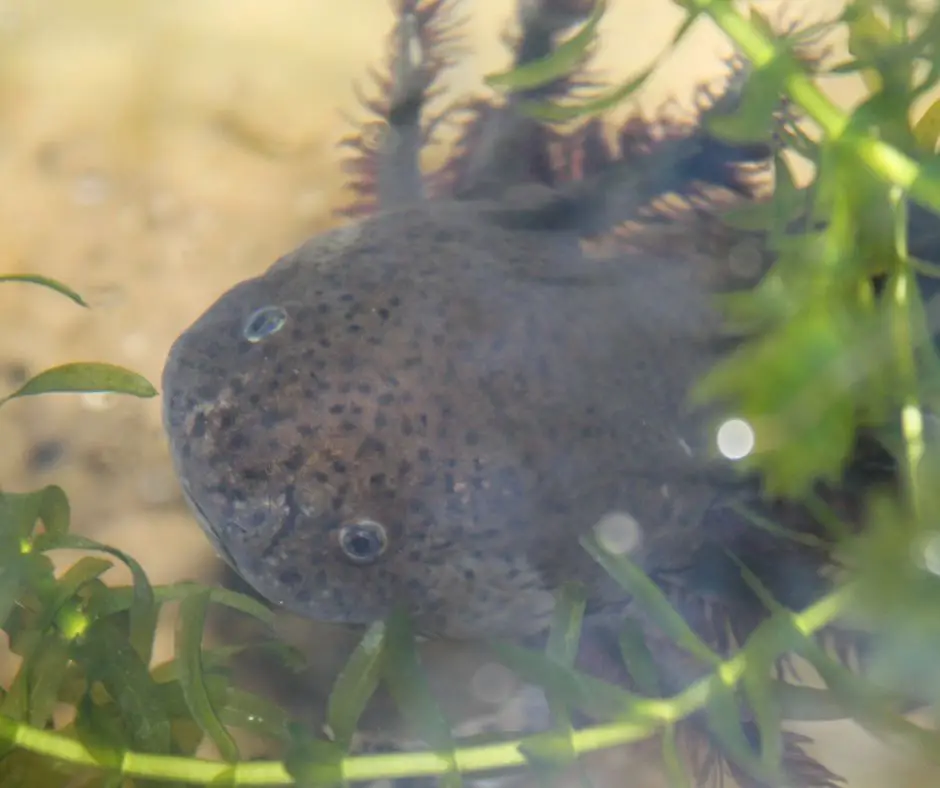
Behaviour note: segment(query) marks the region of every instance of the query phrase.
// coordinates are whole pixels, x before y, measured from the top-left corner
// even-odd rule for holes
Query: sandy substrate
[[[0,286],[0,388],[6,390],[40,369],[70,360],[101,360],[126,365],[157,381],[169,343],[224,289],[263,268],[303,239],[335,223],[330,212],[345,199],[335,143],[349,128],[339,111],[355,109],[352,87],[381,51],[391,18],[388,4],[374,0],[149,0],[4,0],[0,7],[0,270],[59,277],[85,296],[93,309],[82,310],[52,293],[16,285]],[[214,577],[219,565],[181,500],[160,428],[159,402],[102,396],[56,396],[11,403],[0,416],[0,482],[5,489],[25,491],[50,482],[64,486],[71,498],[75,529],[128,551],[140,559],[155,583]],[[665,44],[680,17],[669,0],[619,0],[606,20],[600,65],[621,78],[647,63]],[[924,785],[928,773],[849,726],[818,726],[820,755],[855,786]],[[730,47],[704,22],[639,99],[647,109],[672,99],[688,104],[695,83],[714,76]],[[481,74],[506,64],[497,36],[509,5],[499,0],[476,0],[468,26],[472,55],[451,80],[457,92],[478,88]],[[645,757],[636,751],[626,756],[636,785],[645,784]],[[804,2],[810,20],[823,17],[836,3]],[[162,628],[157,658],[172,654],[171,629]],[[857,84],[834,85],[840,102],[857,97]],[[127,582],[117,569],[111,580]]]

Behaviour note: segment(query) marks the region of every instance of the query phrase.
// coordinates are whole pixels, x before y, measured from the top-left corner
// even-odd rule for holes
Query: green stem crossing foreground
[[[926,176],[917,162],[891,145],[852,129],[849,117],[834,104],[796,63],[786,63],[785,87],[790,98],[818,123],[830,141],[837,141],[851,150],[864,164],[885,181],[901,187],[915,199],[940,212],[940,181]],[[730,0],[678,0],[679,4],[690,10],[707,14],[757,68],[763,68],[785,56],[776,42],[764,34],[736,10]]]
[[[114,770],[125,776],[208,785],[216,782],[238,786],[289,785],[295,783],[283,763],[270,761],[230,764],[191,758],[130,752],[109,754],[100,759],[78,741],[54,732],[42,730],[0,715],[0,739],[41,755],[78,766]],[[711,675],[695,683],[673,699],[644,701],[642,712],[649,722],[621,722],[595,726],[571,733],[572,750],[579,755],[648,738],[662,725],[674,724],[704,706],[716,683],[731,687],[737,684],[743,674],[747,658],[746,649],[726,661]],[[344,780],[354,782],[447,774],[450,769],[450,757],[429,752],[353,756],[343,761],[342,770]],[[519,747],[527,740],[520,740],[458,749],[453,756],[461,774],[528,765]],[[849,605],[851,593],[847,587],[834,592],[799,615],[793,615],[789,623],[802,634],[811,635],[835,620]],[[777,623],[772,619],[765,624],[772,626]]]

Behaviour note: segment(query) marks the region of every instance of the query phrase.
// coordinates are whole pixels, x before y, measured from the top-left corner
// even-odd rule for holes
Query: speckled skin
[[[704,266],[645,254],[598,261],[582,255],[574,233],[513,229],[499,205],[441,201],[388,211],[309,241],[259,277],[233,287],[175,342],[163,375],[166,430],[186,495],[221,554],[266,598],[311,618],[362,624],[387,615],[395,602],[404,604],[424,633],[460,638],[516,635],[540,629],[551,609],[552,590],[567,579],[588,582],[596,607],[622,598],[576,541],[608,511],[625,511],[636,519],[644,532],[637,557],[652,560],[696,541],[696,526],[718,490],[710,480],[707,422],[692,417],[684,402],[690,383],[714,361],[718,320],[710,305]],[[337,545],[338,528],[363,517],[384,525],[390,542],[378,562],[363,566],[349,562]],[[283,329],[253,344],[242,336],[248,316],[264,306],[281,306],[288,316]]]

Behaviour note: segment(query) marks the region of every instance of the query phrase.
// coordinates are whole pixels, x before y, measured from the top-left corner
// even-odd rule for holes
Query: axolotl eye
[[[347,559],[352,563],[358,565],[365,565],[373,563],[385,552],[388,542],[386,531],[382,525],[372,520],[363,519],[343,525],[339,532],[339,545]]]
[[[287,313],[283,308],[276,306],[266,306],[258,309],[251,314],[246,321],[243,328],[243,336],[250,342],[255,343],[279,331],[285,324],[287,320]]]

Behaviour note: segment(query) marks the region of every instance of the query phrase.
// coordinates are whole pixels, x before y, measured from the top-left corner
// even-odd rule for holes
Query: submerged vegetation
[[[742,783],[832,786],[838,778],[802,754],[800,737],[780,732],[786,720],[853,718],[875,733],[904,736],[929,758],[940,752],[940,735],[903,715],[914,706],[935,713],[940,685],[940,530],[935,517],[940,461],[934,428],[940,387],[940,360],[923,293],[936,293],[940,266],[940,102],[924,105],[940,84],[940,13],[919,11],[904,0],[856,0],[829,24],[779,30],[757,12],[742,13],[726,0],[681,0],[688,17],[664,56],[681,57],[681,44],[693,21],[708,16],[738,47],[733,98],[703,113],[713,144],[768,151],[770,195],[738,204],[719,217],[729,236],[757,238],[774,263],[755,288],[722,297],[730,327],[741,340],[737,350],[700,383],[696,397],[732,403],[753,441],[739,465],[761,477],[763,493],[778,500],[779,522],[738,507],[754,528],[786,529],[789,502],[806,507],[818,519],[818,533],[793,533],[794,541],[824,539],[838,545],[842,571],[828,594],[796,613],[779,602],[745,565],[739,575],[764,607],[763,620],[741,633],[729,622],[736,650],[706,641],[655,581],[590,538],[583,543],[599,564],[636,597],[666,636],[710,668],[710,674],[673,696],[660,697],[654,661],[644,641],[625,631],[621,649],[635,686],[618,688],[572,669],[585,610],[578,588],[564,589],[545,655],[497,643],[504,664],[547,690],[558,726],[535,736],[475,742],[455,740],[425,683],[407,620],[397,617],[369,628],[336,682],[326,714],[330,737],[316,736],[292,724],[282,710],[231,683],[230,662],[246,646],[203,649],[203,629],[209,604],[227,605],[272,627],[273,613],[251,596],[192,584],[153,587],[134,557],[70,533],[68,498],[59,487],[0,495],[0,623],[21,666],[0,701],[0,782],[17,785],[118,785],[127,783],[324,784],[436,774],[456,784],[460,775],[522,765],[552,773],[591,751],[661,735],[664,764],[675,785],[698,784],[724,762]],[[599,114],[631,98],[656,66],[615,88],[600,86],[589,67],[606,3],[553,0],[542,3],[569,33],[543,56],[517,58],[516,68],[486,81],[543,129],[557,160],[542,162],[548,180],[563,185],[576,162],[582,177],[628,172],[632,161],[680,132],[666,124],[626,124],[615,149],[605,142]],[[432,750],[412,753],[353,755],[357,720],[382,682]],[[452,114],[444,111],[406,135],[354,135],[346,142],[357,198],[346,214],[368,213],[383,186],[383,145],[413,145],[416,152]],[[105,364],[71,364],[42,372],[1,401],[52,392],[109,391],[150,398],[158,392],[133,372]],[[427,31],[420,94],[431,95],[457,50],[453,2],[397,0],[401,26]],[[385,121],[419,109],[401,92],[400,53],[394,35],[390,72],[370,108]],[[856,73],[865,79],[868,97],[848,113],[834,106],[817,86],[821,75]],[[181,604],[174,660],[151,664],[158,610],[171,601]],[[478,150],[491,102],[460,104],[456,151]],[[285,761],[242,761],[233,730],[249,731],[284,749]],[[456,155],[427,178],[431,192],[457,192],[475,158]],[[825,683],[821,690],[787,682],[788,655],[807,659]],[[838,27],[849,31],[850,60],[832,64],[818,50]],[[695,184],[705,158],[693,161],[676,189],[693,209],[703,209]],[[19,281],[52,288],[81,306],[82,298],[66,286],[39,276],[3,276],[0,287]],[[99,578],[117,561],[129,566],[134,580],[130,587],[108,587]],[[57,576],[48,553],[65,547],[90,553]],[[715,748],[700,749],[684,722],[702,717]],[[272,649],[291,666],[295,657],[272,632],[269,641],[250,647]],[[799,187],[792,166],[796,158],[812,164],[812,180]],[[195,757],[205,739],[215,745],[217,761]],[[599,723],[575,729],[570,719],[580,712]],[[727,185],[744,194],[750,188],[727,173]],[[665,208],[638,219],[669,221]],[[839,492],[852,483],[854,507]],[[62,704],[74,710],[60,724]],[[853,639],[839,637],[850,622]]]

